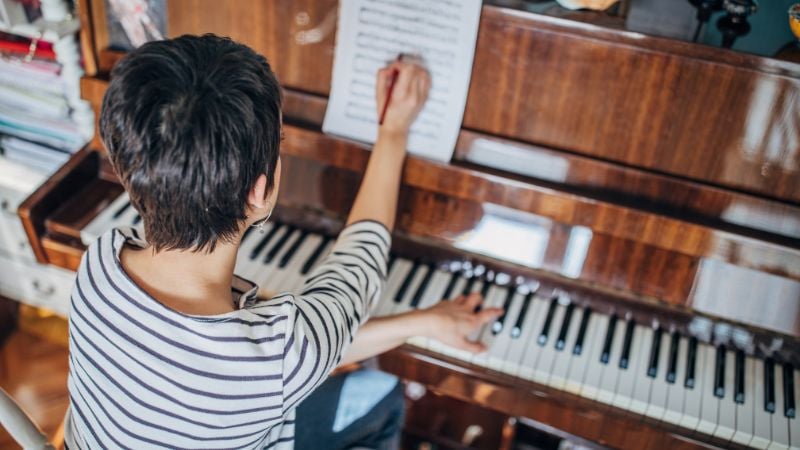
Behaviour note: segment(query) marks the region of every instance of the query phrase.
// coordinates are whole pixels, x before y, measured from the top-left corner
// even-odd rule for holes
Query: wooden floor
[[[23,331],[16,331],[5,343],[0,351],[0,384],[32,417],[37,424],[52,438],[61,424],[68,405],[68,396],[67,392],[68,354],[67,348]],[[6,431],[0,427],[0,450],[19,448],[10,438]]]

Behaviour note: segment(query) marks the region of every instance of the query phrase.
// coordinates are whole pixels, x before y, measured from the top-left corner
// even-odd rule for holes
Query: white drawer
[[[62,315],[66,316],[69,308],[69,301],[75,278],[75,273],[54,267],[33,263],[17,261],[6,257],[0,257],[0,290],[5,295],[27,304],[34,306],[46,308]]]
[[[15,211],[11,212],[7,210],[2,197],[0,197],[0,251],[30,262],[34,262],[35,258],[28,239],[21,222]]]

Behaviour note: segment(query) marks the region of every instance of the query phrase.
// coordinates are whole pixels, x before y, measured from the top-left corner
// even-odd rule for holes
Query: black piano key
[[[330,241],[329,237],[322,240],[309,257],[304,264],[301,271],[301,274],[306,275],[313,267],[322,254],[325,249]]]
[[[551,300],[548,309],[543,326],[537,338],[537,342],[540,346],[544,346],[547,342],[549,337],[549,333],[552,326],[553,317],[557,308],[558,304],[558,297],[554,296]]]
[[[113,219],[118,219],[127,209],[131,207],[131,205],[130,201],[127,201],[127,202],[116,210],[112,216]]]
[[[571,321],[572,317],[575,307],[574,303],[570,303],[567,307],[556,341],[555,348],[560,351],[564,349],[566,342],[565,342],[568,331]]]
[[[774,368],[775,364],[773,358],[767,358],[764,362],[764,372],[765,380],[764,378],[765,390],[765,400],[764,409],[770,413],[774,413],[776,408],[775,401],[775,381]]]
[[[684,382],[684,386],[689,389],[693,389],[695,385],[695,378],[698,341],[696,337],[690,337],[688,343],[685,379]]]
[[[433,264],[429,264],[425,267],[428,269],[420,284],[415,292],[411,302],[410,306],[415,309],[417,308],[428,285],[435,271]]]
[[[137,213],[132,222],[132,225],[138,225],[141,221],[141,215]]]
[[[470,275],[467,279],[467,281],[462,291],[462,295],[466,296],[470,294],[475,283],[478,279],[479,277],[472,275]]]
[[[420,265],[419,261],[415,261],[403,281],[394,298],[394,303],[400,303],[404,297],[407,291],[410,286],[415,275]]]
[[[677,331],[673,331],[671,335],[671,339],[669,353],[668,364],[666,376],[666,381],[670,384],[674,384],[676,380],[677,363],[678,355],[678,351],[680,340],[680,335]]]
[[[590,317],[592,313],[591,309],[587,307],[584,309],[580,324],[578,333],[575,344],[573,348],[573,355],[580,355],[584,346],[585,337]]]
[[[271,263],[272,261],[277,255],[287,242],[290,237],[295,231],[295,227],[291,226],[288,226],[285,232],[279,239],[276,243],[267,253],[263,261],[265,263]]]
[[[253,248],[249,256],[250,260],[255,260],[257,257],[281,227],[279,224],[275,223],[268,233],[264,236],[260,242]]]
[[[518,338],[522,333],[522,326],[526,315],[529,308],[533,301],[533,293],[529,293],[526,297],[520,311],[520,313],[511,331],[511,338]]]
[[[493,282],[490,278],[486,277],[485,279],[484,277],[484,283],[482,287],[480,292],[483,299],[486,299],[489,290],[493,284]]]
[[[623,369],[627,369],[629,365],[630,361],[630,354],[635,327],[635,322],[632,318],[627,321],[626,328],[623,343],[622,353],[620,357],[619,363],[619,367]]]
[[[744,390],[745,382],[745,355],[742,349],[737,350],[735,355],[734,392],[734,401],[739,404],[743,404],[745,399],[745,394]]]
[[[716,350],[714,382],[714,395],[719,398],[723,398],[725,390],[724,382],[725,378],[725,373],[726,347],[723,345],[719,345]]]
[[[658,371],[658,366],[660,354],[661,342],[663,331],[659,326],[654,331],[651,349],[649,358],[648,365],[647,375],[652,378],[656,378]]]
[[[459,275],[455,272],[450,272],[450,279],[446,287],[445,291],[443,295],[443,299],[449,300],[452,296],[455,285],[459,279]]]
[[[790,364],[783,364],[783,388],[784,410],[784,415],[788,418],[795,418],[796,416],[795,398],[794,375],[794,367]]]
[[[503,312],[501,316],[492,324],[492,333],[495,335],[499,333],[504,329],[508,311],[511,306],[511,304],[516,293],[516,287],[509,287],[507,295],[503,305]]]
[[[290,262],[292,258],[296,253],[299,248],[308,236],[308,231],[303,230],[298,238],[293,243],[289,248],[286,253],[282,256],[279,262],[279,268],[284,268]]]
[[[600,362],[607,365],[610,359],[610,354],[616,327],[616,324],[618,319],[616,315],[612,314],[610,318],[603,345],[602,352],[600,356]]]

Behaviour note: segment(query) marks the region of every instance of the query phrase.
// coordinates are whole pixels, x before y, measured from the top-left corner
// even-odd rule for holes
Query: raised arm
[[[397,62],[378,72],[376,98],[379,112],[383,109],[393,72],[397,70],[397,76],[383,124],[379,127],[377,140],[374,146],[362,183],[347,221],[347,225],[362,220],[372,220],[382,223],[390,230],[394,227],[399,188],[409,129],[426,101],[431,82],[428,72],[418,64]]]
[[[418,66],[406,63],[396,63],[378,73],[376,96],[379,110],[386,98],[386,91],[393,68],[399,71],[393,93],[361,186],[347,222],[331,251],[309,275],[301,293],[285,304],[288,316],[283,357],[283,398],[285,410],[291,409],[310,393],[338,364],[360,326],[367,318],[370,306],[378,298],[384,281],[391,238],[390,230],[394,225],[400,179],[409,129],[426,99],[431,80],[425,70]]]

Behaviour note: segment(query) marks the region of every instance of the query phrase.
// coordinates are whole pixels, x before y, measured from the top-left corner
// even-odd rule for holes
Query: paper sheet
[[[470,79],[482,0],[341,0],[331,92],[322,131],[374,144],[377,134],[378,113],[375,102],[375,84],[377,71],[392,61],[401,53],[420,56],[432,77],[432,86],[427,103],[411,129],[408,146],[410,153],[445,162],[451,159],[463,115]]]

